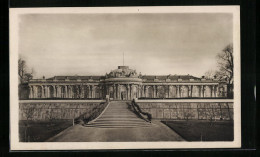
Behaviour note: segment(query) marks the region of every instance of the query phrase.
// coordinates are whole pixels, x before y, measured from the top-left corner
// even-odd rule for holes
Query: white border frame
[[[241,107],[240,62],[240,6],[172,6],[170,7],[107,7],[65,8],[11,8],[10,11],[10,74],[10,136],[11,150],[82,150],[111,149],[168,149],[191,148],[237,148],[241,147]],[[234,58],[234,134],[234,141],[230,142],[39,142],[27,143],[19,142],[18,127],[19,116],[18,111],[19,107],[18,98],[18,42],[18,28],[19,20],[18,16],[21,14],[29,14],[31,13],[40,14],[46,13],[50,14],[59,13],[63,14],[68,13],[72,14],[83,13],[132,13],[136,14],[141,13],[233,13],[233,36]]]

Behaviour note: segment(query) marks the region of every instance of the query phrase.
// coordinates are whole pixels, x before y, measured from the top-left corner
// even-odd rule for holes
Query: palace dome
[[[118,66],[118,69],[113,70],[108,74],[106,74],[106,81],[109,82],[142,82],[142,80],[137,73],[136,70],[131,69],[130,70],[128,66]]]
[[[118,78],[125,77],[138,78],[138,76],[136,70],[131,69],[130,70],[128,66],[118,66],[118,69],[113,70],[108,74],[105,76],[108,78]]]

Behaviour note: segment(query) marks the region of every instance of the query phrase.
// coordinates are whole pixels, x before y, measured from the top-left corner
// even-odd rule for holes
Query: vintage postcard
[[[11,150],[70,150],[115,149],[168,149],[191,148],[241,148],[240,56],[240,6],[175,6],[173,7],[123,7],[49,8],[10,8],[10,136]]]

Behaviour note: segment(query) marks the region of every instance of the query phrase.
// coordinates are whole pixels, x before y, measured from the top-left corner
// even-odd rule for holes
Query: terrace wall
[[[98,107],[101,106],[100,103],[104,103],[106,101],[102,100],[93,100],[89,101],[83,100],[20,100],[19,103],[19,120],[26,120],[28,116],[30,121],[31,120],[42,120],[63,119],[72,119],[76,118],[85,113],[91,113],[88,111],[91,111],[94,107]]]
[[[207,99],[193,99],[195,100],[189,99],[183,99],[181,100],[146,100],[136,100],[136,102],[142,110],[142,111],[147,112],[151,114],[153,119],[160,119],[183,120],[192,119],[197,120],[204,120],[208,119],[219,120],[233,120],[233,100],[227,99]]]

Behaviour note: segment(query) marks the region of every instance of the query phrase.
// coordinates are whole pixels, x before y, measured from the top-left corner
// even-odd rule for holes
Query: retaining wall
[[[28,118],[31,120],[42,120],[63,119],[71,119],[76,118],[85,113],[89,113],[90,115],[90,111],[95,107],[101,107],[100,103],[104,103],[106,101],[100,100],[93,100],[89,101],[83,100],[22,100],[20,101],[19,102],[19,120],[25,120]]]
[[[233,118],[233,100],[227,99],[220,99],[216,100],[208,99],[209,100],[203,99],[189,100],[182,99],[184,100],[136,100],[136,102],[144,112],[147,112],[151,114],[153,119],[161,119],[184,120],[190,119],[199,120],[208,119],[221,120],[232,120]]]

